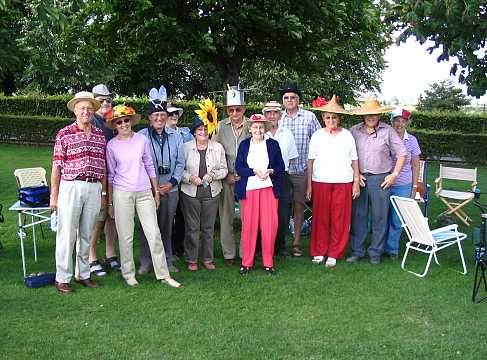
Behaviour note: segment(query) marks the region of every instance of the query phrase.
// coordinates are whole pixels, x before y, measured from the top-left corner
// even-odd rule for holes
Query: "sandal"
[[[273,267],[264,267],[264,269],[268,276],[272,276],[275,275],[275,271]]]
[[[250,271],[250,267],[241,266],[241,267],[239,271],[239,272],[241,276],[245,276],[248,275],[249,271]]]
[[[211,262],[203,262],[203,266],[209,271],[211,271],[215,270],[216,267],[213,262],[209,261]]]
[[[98,260],[94,260],[89,264],[90,268],[90,273],[92,273],[97,276],[101,277],[102,276],[106,276],[107,274],[107,273],[103,268]]]
[[[110,270],[115,271],[121,271],[121,265],[118,260],[116,256],[112,256],[114,257],[106,258],[105,261],[105,266],[109,268]]]
[[[303,254],[302,250],[301,250],[299,245],[294,245],[292,251],[292,256],[297,257],[301,257]]]

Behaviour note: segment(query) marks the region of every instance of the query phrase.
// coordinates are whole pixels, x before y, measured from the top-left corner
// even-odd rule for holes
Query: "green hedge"
[[[0,141],[5,142],[15,142],[41,144],[50,143],[54,142],[57,131],[62,128],[73,122],[73,120],[62,118],[35,116],[0,115]]]
[[[458,112],[439,113],[419,112],[413,112],[411,127],[415,129],[424,129],[442,131],[449,131],[474,134],[483,133],[487,133],[487,114],[470,114]],[[72,115],[66,107],[66,103],[71,97],[67,95],[60,96],[51,96],[43,98],[39,97],[4,97],[0,96],[0,114],[5,114],[29,116],[42,116],[66,118],[72,117]],[[180,123],[187,125],[191,123],[195,115],[194,110],[198,108],[198,101],[181,101],[176,104],[185,110]],[[138,113],[143,113],[148,99],[132,98],[119,98],[114,103],[125,103],[134,107]],[[261,111],[262,104],[247,104],[247,115]],[[348,126],[359,121],[355,118],[351,117],[345,117],[344,126]],[[217,104],[219,112],[219,119],[223,119],[223,107],[221,103]]]

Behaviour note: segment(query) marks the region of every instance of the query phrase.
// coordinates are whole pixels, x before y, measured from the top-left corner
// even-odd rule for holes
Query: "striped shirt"
[[[317,130],[321,129],[321,126],[314,113],[300,108],[294,118],[290,116],[284,111],[278,125],[289,129],[293,133],[298,153],[297,159],[289,165],[289,174],[301,174],[306,172],[310,139],[313,133]]]
[[[418,142],[415,136],[408,134],[406,130],[404,134],[403,142],[406,147],[407,151],[407,157],[404,165],[399,175],[394,184],[395,185],[404,185],[412,183],[412,160],[411,162],[413,156],[420,156],[421,152]],[[398,160],[393,156],[394,163]]]
[[[53,166],[59,166],[61,169],[61,179],[67,181],[75,180],[78,178],[88,178],[101,180],[105,174],[105,153],[106,143],[103,131],[92,125],[91,135],[86,135],[84,131],[78,127],[77,123],[75,122],[58,131],[55,142],[53,157]]]

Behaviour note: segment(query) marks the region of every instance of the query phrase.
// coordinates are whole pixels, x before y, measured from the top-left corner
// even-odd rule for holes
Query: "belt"
[[[372,173],[361,173],[361,175],[366,176],[375,176],[386,175],[391,174],[387,172],[385,173],[380,173],[376,174]]]
[[[91,183],[95,183],[100,181],[99,179],[90,177],[82,176],[77,176],[75,180],[88,182]]]

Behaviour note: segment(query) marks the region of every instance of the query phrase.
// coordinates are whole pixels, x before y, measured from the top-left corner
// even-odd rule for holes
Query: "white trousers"
[[[166,279],[170,277],[167,265],[164,248],[157,220],[157,213],[154,199],[151,190],[135,192],[129,192],[113,189],[113,204],[115,216],[115,220],[119,242],[122,275],[125,280],[131,280],[135,279],[135,267],[133,253],[134,219],[136,211],[144,233],[147,239],[152,259],[154,272],[157,279]]]
[[[70,283],[73,273],[73,258],[72,254],[79,233],[79,241],[77,247],[77,262],[79,269],[79,279],[84,280],[90,278],[89,256],[89,239],[94,227],[97,215],[100,209],[101,203],[101,191],[102,185],[100,182],[92,183],[78,180],[70,181],[65,181],[61,180],[59,188],[58,203],[57,211],[58,217],[58,227],[56,237],[56,281],[62,283]]]

